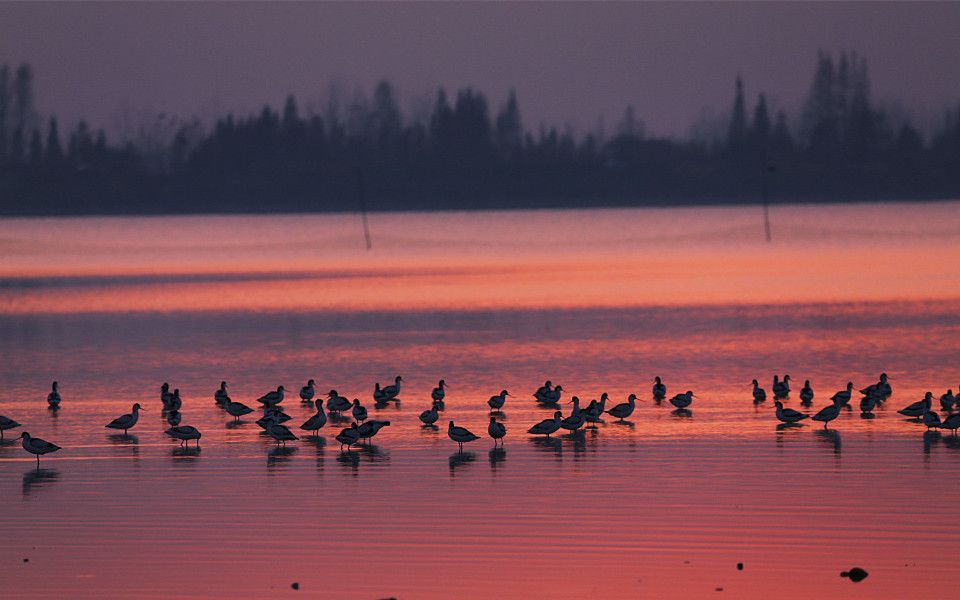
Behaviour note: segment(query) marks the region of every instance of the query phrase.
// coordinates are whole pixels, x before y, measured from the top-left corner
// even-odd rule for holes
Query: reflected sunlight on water
[[[0,221],[0,413],[20,421],[24,429],[65,447],[36,466],[15,442],[0,444],[0,554],[5,590],[19,597],[170,597],[273,597],[297,581],[306,595],[349,598],[448,598],[453,584],[459,597],[690,597],[722,589],[732,597],[952,598],[959,527],[948,508],[960,489],[960,441],[905,420],[895,409],[960,383],[957,203],[774,208],[775,244],[766,247],[755,208],[373,215],[374,253],[366,254],[353,216],[180,217],[133,219],[9,219]],[[236,426],[212,401],[218,381],[227,379],[233,399],[247,403],[280,384],[294,391],[312,376],[320,393],[332,388],[369,406],[371,417],[392,421],[368,448],[344,454],[333,439],[334,425],[279,450],[255,426],[256,412]],[[790,372],[796,391],[808,377],[816,390],[813,412],[849,380],[862,387],[888,371],[895,394],[870,420],[846,411],[825,431],[817,425],[777,430],[772,406],[752,403],[749,380]],[[548,441],[529,437],[524,430],[551,412],[536,406],[530,394],[548,377],[586,402],[606,391],[616,403],[635,391],[643,400],[626,425],[609,418],[579,435]],[[164,435],[157,390],[163,380],[182,390],[184,422],[204,431],[200,452],[185,452]],[[686,419],[649,399],[653,375],[662,375],[672,393],[691,388],[699,395]],[[501,453],[486,438],[487,398],[504,387],[511,391],[502,419],[509,431]],[[421,427],[417,418],[441,376],[451,385],[438,430]],[[139,400],[147,409],[129,438],[111,436],[103,425]],[[385,384],[400,373],[406,381],[399,404],[377,409],[370,398],[374,380]],[[459,455],[443,429],[450,418],[484,436]],[[313,413],[293,392],[283,404],[296,426]],[[64,408],[46,411],[45,394],[52,379],[60,380]],[[838,576],[855,565],[871,572],[859,585]],[[801,409],[795,390],[787,405]]]

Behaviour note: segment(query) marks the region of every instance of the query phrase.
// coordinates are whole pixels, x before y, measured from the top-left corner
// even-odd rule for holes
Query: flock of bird
[[[371,440],[381,429],[390,425],[390,421],[369,418],[369,412],[358,399],[350,400],[333,389],[318,398],[314,380],[310,379],[299,391],[301,402],[315,404],[316,413],[300,425],[300,429],[316,435],[329,421],[347,419],[343,414],[349,411],[353,421],[334,436],[342,450]],[[598,400],[591,400],[584,408],[576,395],[566,402],[573,405],[570,414],[564,417],[562,410],[556,410],[551,418],[542,420],[527,429],[528,434],[549,436],[561,430],[575,432],[589,423],[598,423],[605,413],[621,421],[632,415],[639,401],[635,394],[630,394],[626,401],[607,408],[608,394],[604,392]],[[782,401],[790,396],[790,375],[774,376],[772,387],[776,418],[787,427],[809,418],[823,423],[825,428],[845,409],[850,409],[855,387],[851,382],[830,397],[830,403],[813,415],[785,407]],[[960,424],[960,398],[951,389],[939,397],[941,409],[948,414],[943,420],[933,409],[934,394],[928,391],[922,399],[896,411],[928,427],[952,430],[955,436]],[[299,439],[285,423],[292,418],[279,407],[285,398],[285,389],[282,385],[257,399],[262,406],[262,416],[255,422],[279,445]],[[193,440],[198,448],[202,433],[192,425],[182,425],[182,402],[178,388],[171,392],[168,382],[160,387],[162,412],[169,426],[165,433],[183,446]],[[891,397],[892,390],[887,373],[882,373],[877,382],[860,390],[859,408],[863,417],[870,418],[875,408]],[[487,432],[495,445],[502,445],[507,432],[506,425],[497,419],[510,395],[506,389],[489,398],[490,417]],[[418,415],[423,426],[434,427],[445,407],[446,383],[442,378],[431,393],[431,406]],[[227,391],[227,383],[223,380],[214,394],[214,402],[236,421],[254,412],[253,408],[231,399]],[[532,394],[538,406],[559,409],[563,387],[547,381]],[[39,457],[60,450],[60,446],[30,435],[26,430],[19,437],[24,450],[36,456],[39,466]],[[392,385],[375,384],[373,399],[378,408],[399,399],[403,378],[397,375]],[[123,431],[124,435],[137,425],[142,407],[139,403],[133,403],[130,413],[122,415],[106,424],[106,428]],[[447,435],[462,450],[465,444],[482,438],[451,420],[448,424]],[[690,417],[689,407],[697,396],[690,390],[671,396],[667,401],[675,407],[674,414]],[[653,400],[659,405],[667,398],[667,389],[660,377],[656,377],[652,389]],[[59,409],[62,401],[57,381],[53,383],[46,400],[51,409]],[[801,406],[812,406],[814,393],[807,379],[799,393]],[[754,404],[759,405],[767,401],[766,391],[755,378],[752,382]],[[20,423],[0,415],[0,440],[6,430],[21,427]]]

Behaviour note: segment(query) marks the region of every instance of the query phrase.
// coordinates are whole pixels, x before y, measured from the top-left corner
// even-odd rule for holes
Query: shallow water
[[[373,251],[365,252],[356,217],[346,215],[0,220],[0,413],[22,422],[25,429],[65,448],[41,460],[41,471],[17,444],[0,445],[0,568],[5,590],[19,597],[274,597],[298,582],[304,594],[346,598],[549,597],[688,597],[717,591],[737,597],[952,598],[959,529],[952,508],[960,490],[960,440],[930,432],[894,412],[930,391],[958,390],[960,203],[774,208],[774,243],[765,244],[757,208],[372,215]],[[279,383],[294,391],[283,404],[297,425],[311,414],[294,392],[310,377],[369,406],[372,417],[392,420],[367,449],[341,453],[329,423],[318,440],[307,437],[278,452],[249,417],[237,427],[212,401],[213,389],[226,378],[233,398],[248,404]],[[754,406],[748,382],[757,376],[768,390],[772,373],[791,373],[796,391],[808,377],[817,391],[813,412],[849,380],[860,387],[889,372],[895,395],[868,420],[852,409],[824,430],[817,425],[777,430],[772,404]],[[616,403],[634,391],[644,400],[626,425],[609,419],[577,436],[545,441],[529,437],[524,429],[551,414],[529,396],[547,377],[587,401],[606,391]],[[184,422],[203,431],[200,452],[184,452],[164,435],[157,389],[163,380],[182,390]],[[509,430],[504,449],[496,453],[486,436],[487,398],[504,387],[512,393],[501,418]],[[672,393],[692,388],[698,395],[687,418],[649,399],[653,375],[662,375]],[[421,428],[417,419],[439,377],[451,384],[439,430]],[[103,425],[137,400],[147,408],[129,439],[110,435]],[[389,383],[397,373],[406,379],[399,404],[375,410],[370,396],[373,382]],[[485,437],[459,453],[443,429],[451,419]],[[52,379],[61,381],[63,409],[50,413],[43,398]],[[856,565],[871,576],[856,585],[838,574]]]

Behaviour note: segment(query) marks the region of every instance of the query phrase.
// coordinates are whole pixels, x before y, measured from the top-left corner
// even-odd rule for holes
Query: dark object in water
[[[291,584],[291,588],[294,590],[299,590],[299,586],[300,587],[298,582],[295,582]]]
[[[859,582],[866,578],[869,575],[868,572],[863,569],[858,567],[854,567],[848,571],[842,571],[839,576],[848,578],[854,582]]]
[[[738,562],[740,563],[737,563],[737,569],[738,571],[742,571],[744,567],[743,563],[742,562]]]

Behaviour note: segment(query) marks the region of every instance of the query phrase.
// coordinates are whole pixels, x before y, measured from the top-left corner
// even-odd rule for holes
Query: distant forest
[[[257,115],[227,115],[206,129],[199,123],[164,120],[142,125],[136,138],[114,143],[82,121],[73,131],[61,133],[55,116],[41,121],[34,107],[33,76],[30,65],[0,66],[0,215],[312,211],[399,210],[542,207],[642,206],[688,203],[743,203],[759,201],[765,187],[772,202],[884,200],[960,197],[960,106],[946,114],[939,129],[925,136],[906,120],[896,121],[872,102],[866,60],[850,52],[837,58],[820,51],[802,114],[792,121],[782,110],[773,116],[763,93],[749,107],[741,79],[737,77],[726,134],[715,139],[679,140],[646,136],[641,121],[628,106],[616,133],[578,135],[541,126],[536,133],[524,127],[518,100],[513,92],[494,114],[483,93],[467,87],[450,96],[440,88],[429,115],[406,120],[398,107],[395,88],[386,80],[377,84],[371,99],[361,95],[306,115],[291,95],[279,111],[267,105]]]

